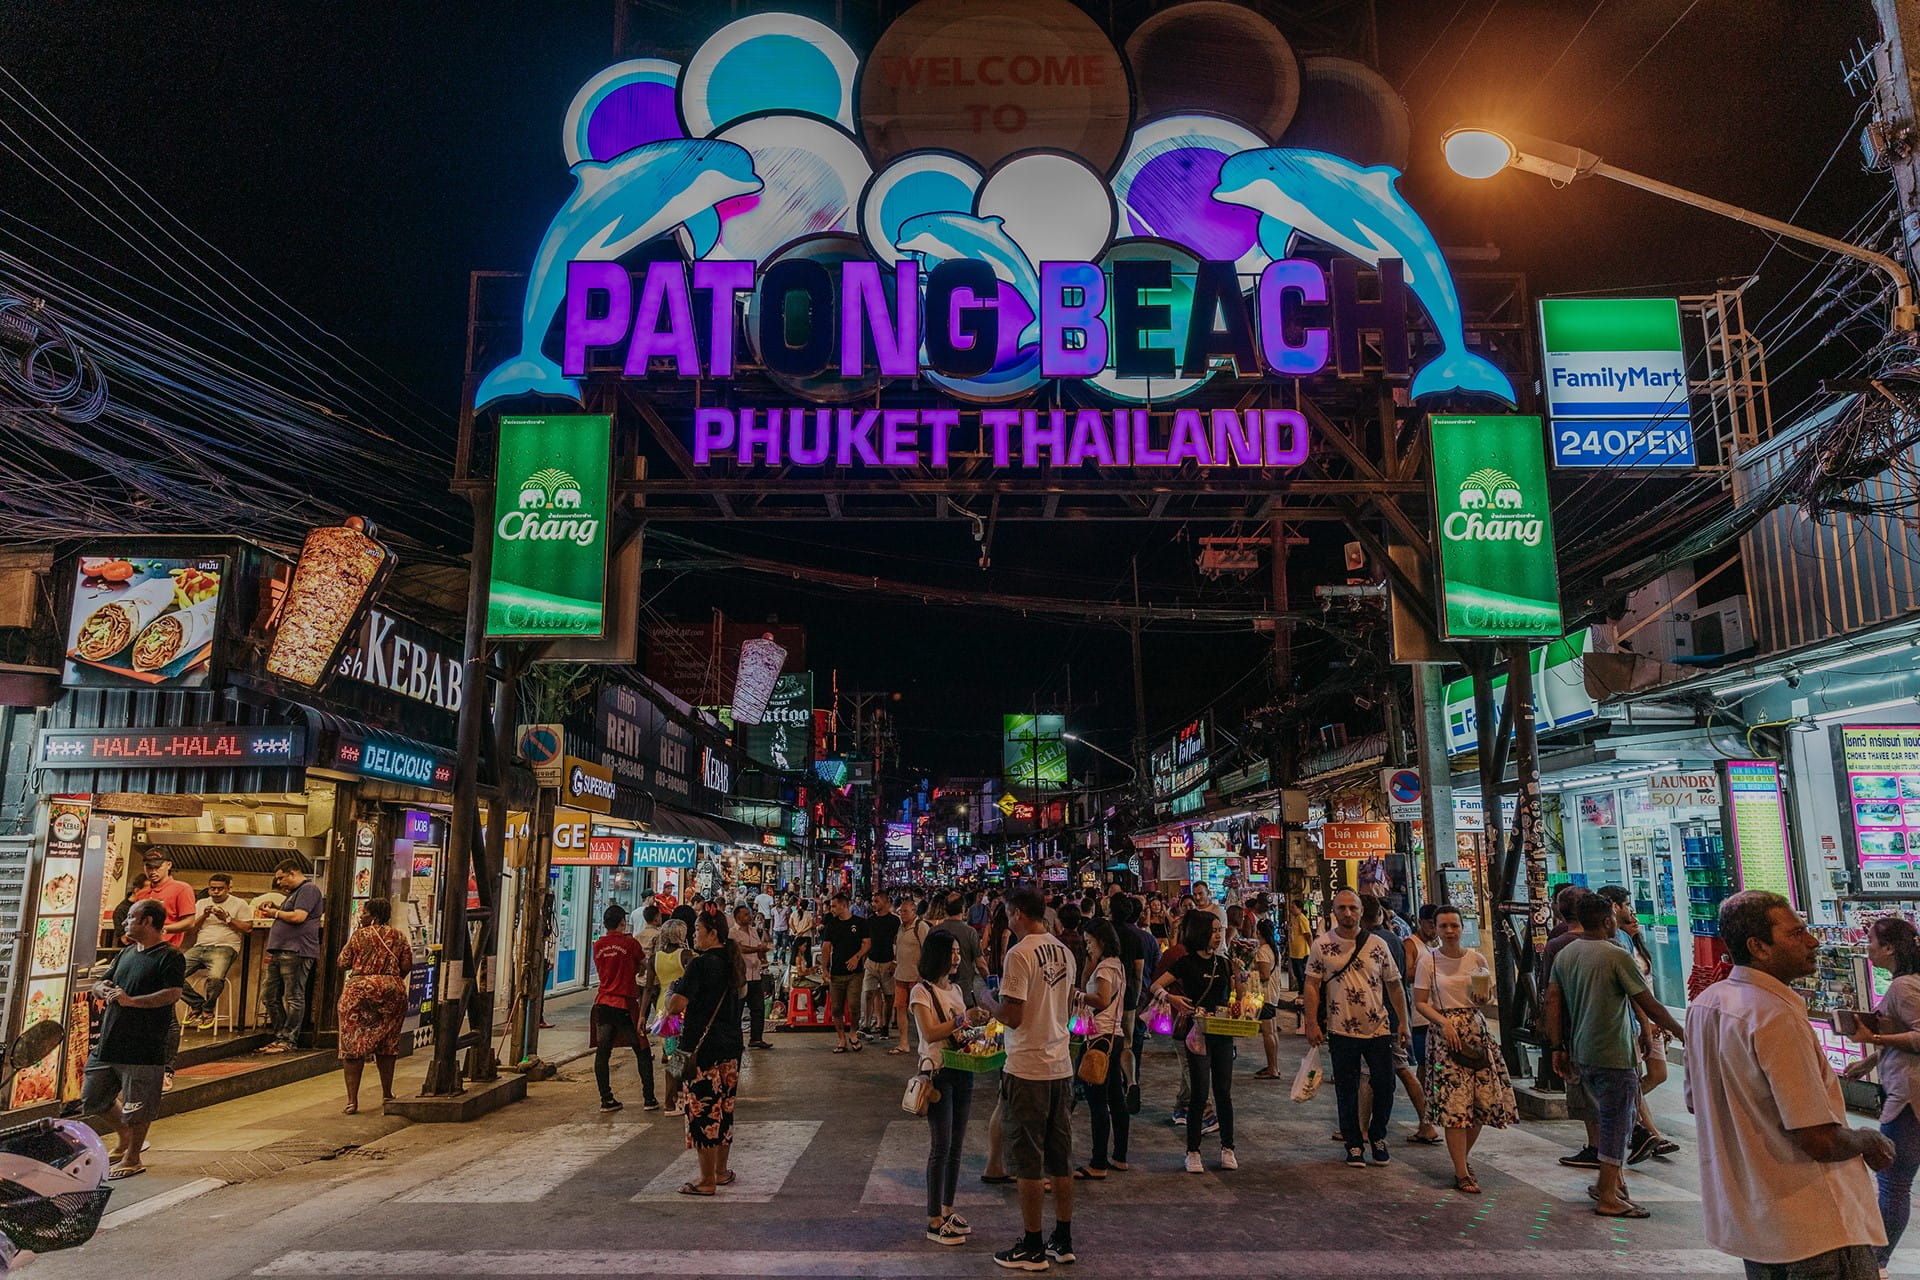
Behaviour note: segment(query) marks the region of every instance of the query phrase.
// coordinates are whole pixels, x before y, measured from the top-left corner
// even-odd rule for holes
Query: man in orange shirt
[[[194,890],[184,882],[171,878],[172,862],[159,852],[149,849],[143,860],[147,883],[132,894],[133,901],[158,900],[166,913],[163,931],[164,940],[177,950],[185,947],[189,930],[174,927],[184,922],[190,922],[197,915]],[[169,1025],[166,1033],[163,1092],[170,1091],[174,1084],[175,1069],[182,1031],[176,1009],[168,1008]]]

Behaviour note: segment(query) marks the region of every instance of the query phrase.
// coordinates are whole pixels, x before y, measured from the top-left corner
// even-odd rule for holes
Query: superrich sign
[[[178,729],[128,730],[49,729],[40,731],[37,767],[56,770],[102,767],[144,767],[163,768],[208,765],[259,765],[300,766],[307,763],[306,729],[293,726],[254,727],[213,725]]]
[[[609,501],[611,421],[604,416],[503,417],[500,427],[486,635],[498,637],[597,636],[603,633]]]
[[[982,448],[999,466],[1286,467],[1306,460],[1306,421],[1294,410],[1098,410],[812,409],[869,395],[886,380],[918,380],[967,403],[1004,403],[1052,382],[1076,383],[1123,407],[1168,404],[1215,382],[1363,372],[1363,349],[1379,351],[1387,376],[1411,376],[1414,398],[1461,391],[1515,403],[1508,376],[1467,348],[1460,301],[1435,237],[1396,189],[1397,171],[1321,151],[1272,146],[1292,109],[1240,112],[1202,76],[1177,110],[1132,102],[1130,60],[1071,0],[927,0],[897,18],[866,62],[829,26],[791,14],[757,13],[723,26],[682,64],[648,57],[611,65],[579,89],[561,129],[576,188],[550,224],[529,271],[519,351],[486,375],[475,405],[531,394],[579,399],[588,373],[725,382],[751,363],[795,398],[790,405],[702,407],[681,424],[695,465],[947,467],[950,450]],[[1410,293],[1440,339],[1433,357],[1414,369],[1405,324]],[[681,256],[622,261],[661,236],[672,236]],[[1289,253],[1306,239],[1340,254],[1329,266]],[[545,341],[558,322],[557,359]]]
[[[1678,304],[1675,299],[1545,299],[1539,304],[1545,364],[1543,383],[1551,422],[1555,466],[1567,468],[1633,467],[1686,468],[1697,464],[1689,413],[1689,391]]]
[[[576,757],[566,756],[563,760],[561,787],[565,803],[604,814],[611,813],[617,796],[617,786],[611,769]]]
[[[1540,418],[1527,416],[1435,416],[1430,419],[1444,614],[1444,633],[1450,638],[1499,637],[1559,637],[1563,631]]]

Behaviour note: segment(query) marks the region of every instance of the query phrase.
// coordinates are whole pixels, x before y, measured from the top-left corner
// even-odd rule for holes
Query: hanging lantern
[[[736,677],[733,716],[736,724],[757,725],[761,723],[787,656],[787,650],[776,642],[770,633],[742,644]]]

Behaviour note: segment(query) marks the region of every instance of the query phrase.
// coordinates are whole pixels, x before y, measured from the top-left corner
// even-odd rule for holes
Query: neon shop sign
[[[1054,146],[996,152],[990,119],[968,126],[964,99],[934,96],[907,113],[874,106],[916,64],[934,94],[953,67],[977,67],[986,86],[987,61],[953,49],[917,65],[898,33],[959,0],[925,0],[883,33],[863,80],[861,58],[829,27],[795,15],[757,14],[721,27],[685,63],[641,58],[609,66],[577,92],[561,132],[576,189],[553,218],[529,272],[519,352],[492,369],[476,392],[476,406],[521,395],[582,398],[582,379],[613,364],[631,379],[728,380],[752,364],[793,397],[792,405],[698,410],[690,424],[695,459],[774,465],[943,465],[956,426],[1003,465],[1289,465],[1305,459],[1305,422],[1290,410],[1148,413],[1221,381],[1362,373],[1362,335],[1377,331],[1388,376],[1411,376],[1414,398],[1461,392],[1514,403],[1512,382],[1467,344],[1460,298],[1434,236],[1396,189],[1397,170],[1283,145],[1225,109],[1147,115],[1120,90],[1121,52],[1071,4],[1032,0],[1021,16],[1081,52],[1056,89],[1081,104],[1118,92],[1110,114],[1079,130],[1048,113]],[[1120,407],[1101,411],[801,408],[868,398],[886,381],[907,378],[975,406],[1018,402],[1049,383],[1073,383]],[[1408,294],[1425,313],[1440,346],[1414,368],[1406,328]],[[1334,253],[1329,266],[1297,254],[1307,242]],[[1111,86],[1083,74],[1094,62],[1117,71]]]

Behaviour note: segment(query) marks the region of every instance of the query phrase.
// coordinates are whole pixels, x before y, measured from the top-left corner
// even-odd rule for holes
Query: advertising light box
[[[1861,890],[1868,892],[1911,892],[1920,889],[1920,725],[1848,725],[1838,730],[1846,783],[1846,799],[1858,858]]]
[[[80,556],[70,611],[63,684],[69,687],[144,688],[204,688],[211,678],[226,561],[225,557],[181,559],[87,554]]]
[[[1447,638],[1557,638],[1564,634],[1540,418],[1529,416],[1435,416],[1430,419],[1443,601],[1443,629]]]
[[[1677,301],[1673,299],[1545,299],[1539,304],[1545,365],[1543,381],[1551,424],[1555,466],[1565,468],[1691,468],[1697,461],[1690,418],[1688,382]]]
[[[510,417],[501,419],[486,635],[493,637],[597,636],[603,633],[609,499],[611,420],[603,416],[572,415],[547,417]]]
[[[1164,408],[1209,389],[1328,373],[1406,379],[1413,400],[1460,393],[1516,404],[1512,378],[1468,345],[1464,306],[1436,237],[1400,191],[1395,168],[1325,150],[1274,145],[1296,109],[1333,113],[1341,103],[1265,94],[1271,75],[1193,74],[1190,37],[1232,22],[1236,46],[1293,60],[1284,37],[1257,13],[1227,19],[1208,4],[1125,51],[1072,0],[928,0],[904,9],[866,50],[815,19],[766,10],[715,26],[685,61],[641,56],[602,68],[556,113],[572,188],[530,251],[519,335],[474,389],[476,409],[533,395],[585,403],[588,380],[727,384],[750,371],[786,392],[786,404],[706,397],[671,423],[696,467],[947,467],[957,451],[985,453],[999,467],[1284,468],[1309,455],[1307,420],[1294,408]],[[892,381],[932,389],[958,403],[854,409]],[[1006,408],[1050,385],[1072,391],[1073,410]],[[1408,318],[1418,311],[1433,335],[1416,363]],[[1160,101],[1136,101],[1141,83],[1159,86]]]

